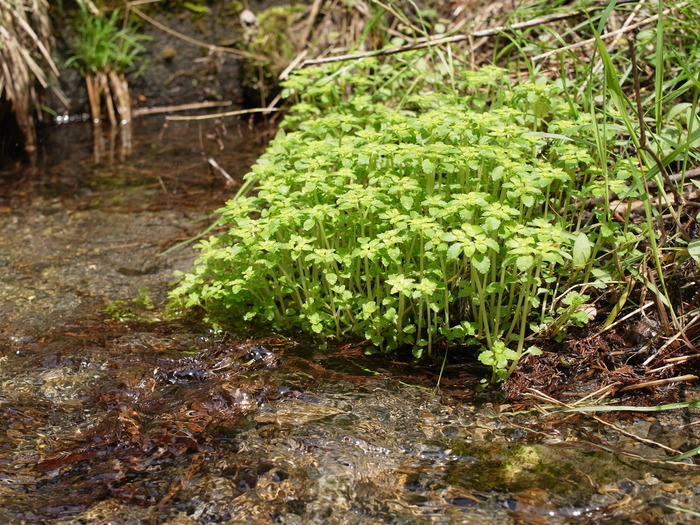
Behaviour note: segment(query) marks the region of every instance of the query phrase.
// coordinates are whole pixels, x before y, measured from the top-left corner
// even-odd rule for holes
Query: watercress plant
[[[445,71],[430,62],[430,55],[414,54],[388,66],[370,58],[353,64],[304,71],[285,84],[286,93],[297,101],[274,141],[250,172],[240,193],[218,212],[227,231],[199,243],[200,256],[192,272],[182,276],[171,297],[183,307],[203,307],[213,323],[233,319],[260,320],[282,328],[297,327],[327,337],[358,336],[384,352],[409,344],[417,357],[443,343],[480,347],[479,360],[492,368],[494,381],[507,377],[524,354],[540,352],[531,342],[533,333],[552,335],[569,324],[588,320],[580,306],[587,298],[578,292],[561,293],[572,283],[606,280],[607,272],[597,261],[603,251],[616,244],[616,228],[607,221],[605,210],[584,210],[585,202],[605,184],[592,160],[588,145],[593,139],[587,114],[579,112],[553,84],[527,82],[512,86],[505,71],[489,66],[478,71]]]

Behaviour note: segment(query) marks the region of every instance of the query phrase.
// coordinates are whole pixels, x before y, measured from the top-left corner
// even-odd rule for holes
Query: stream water
[[[321,350],[313,341],[287,336],[212,332],[197,323],[163,319],[161,309],[174,269],[187,270],[195,255],[188,246],[161,253],[198,233],[208,224],[207,215],[235,191],[206,161],[211,157],[234,178],[240,178],[265,145],[266,132],[242,124],[176,123],[153,117],[135,121],[131,143],[100,135],[96,142],[90,125],[68,125],[45,130],[38,166],[9,166],[0,175],[0,523],[197,524],[201,523],[368,524],[399,523],[606,523],[695,523],[699,505],[700,475],[691,459],[674,463],[651,462],[640,458],[663,458],[698,445],[695,412],[688,410],[650,416],[630,415],[610,425],[583,415],[558,416],[501,402],[498,395],[473,395],[479,376],[460,366],[449,367],[436,394],[437,370],[365,356],[351,345]]]

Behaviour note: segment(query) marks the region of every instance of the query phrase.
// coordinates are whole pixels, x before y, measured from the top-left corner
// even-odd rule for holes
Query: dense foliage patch
[[[586,322],[585,299],[575,283],[603,283],[611,277],[595,262],[603,246],[613,247],[621,241],[600,207],[584,212],[585,200],[603,194],[608,186],[588,151],[593,134],[589,116],[579,111],[559,86],[527,82],[512,87],[505,71],[490,66],[475,72],[428,66],[429,57],[416,55],[387,67],[369,59],[347,66],[305,71],[285,84],[287,92],[298,100],[274,141],[249,174],[243,191],[218,212],[228,231],[200,243],[201,254],[193,271],[183,277],[172,295],[186,307],[203,306],[213,321],[261,319],[277,327],[296,327],[325,336],[355,335],[384,351],[411,344],[417,357],[440,342],[481,346],[479,360],[493,368],[495,379],[507,376],[524,353],[539,351],[527,341],[535,334],[551,336],[568,324]]]

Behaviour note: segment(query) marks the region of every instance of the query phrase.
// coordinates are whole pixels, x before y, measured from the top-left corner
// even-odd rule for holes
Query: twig
[[[244,58],[248,58],[263,62],[269,62],[270,58],[259,55],[257,55],[231,48],[214,45],[196,39],[174,30],[150,17],[137,8],[132,5],[131,10],[140,17],[159,29],[187,42],[207,49],[211,51],[216,51],[230,54]]]
[[[278,77],[279,80],[287,80],[290,72],[297,68],[297,67],[306,57],[308,53],[309,49],[305,49],[299,53],[286,68],[282,71]]]
[[[215,107],[221,107],[233,105],[233,101],[208,101],[210,102],[193,103],[178,105],[147,108],[141,108],[135,109],[132,113],[134,117],[154,114],[175,112],[206,108]]]
[[[381,8],[390,13],[399,21],[404,24],[408,28],[417,33],[422,33],[427,35],[426,31],[425,31],[418,27],[409,20],[404,13],[399,10],[397,10],[392,6],[379,0],[373,0],[372,4],[373,3],[377,5]],[[406,38],[404,34],[402,37]]]
[[[635,29],[642,27],[656,21],[660,16],[657,14],[649,17],[635,24],[609,32],[601,34],[599,38],[605,40]],[[548,51],[539,55],[534,56],[531,60],[535,61],[540,60],[548,57],[552,55],[571,50],[588,45],[594,44],[597,40],[594,38],[590,38],[561,48]],[[663,12],[665,13],[671,9],[668,9]]]
[[[620,392],[644,388],[651,387],[659,386],[672,383],[678,382],[693,381],[698,379],[698,376],[687,374],[687,375],[645,382],[633,385],[629,385],[622,388],[618,391]]]
[[[700,177],[700,168],[694,168],[684,172],[680,172],[670,175],[664,179],[664,183],[672,182],[676,182],[680,180],[692,179]],[[645,186],[650,189],[656,188],[658,185],[657,181],[652,180],[645,182]]]
[[[570,406],[565,403],[554,398],[534,388],[528,387],[529,392],[525,394],[525,396],[531,398],[550,403],[557,406],[561,406],[569,408]]]
[[[226,178],[229,183],[233,184],[237,183],[236,182],[213,158],[208,158],[207,161],[214,169],[218,171]]]
[[[266,107],[267,110],[272,111],[279,102],[281,99],[281,93],[278,93],[274,98]],[[275,110],[279,112],[279,109]]]
[[[678,365],[676,364],[669,364],[653,369],[647,370],[645,373],[648,375],[657,375],[662,372],[669,370],[675,369]]]
[[[645,265],[645,267],[642,272],[640,272],[644,280],[644,287],[653,291],[653,297],[656,307],[656,312],[658,316],[665,335],[670,335],[674,328],[679,328],[676,323],[676,319],[673,310],[674,323],[672,325],[662,297],[662,288],[658,286],[655,277],[654,279],[655,274],[660,279],[663,286],[663,274],[659,272],[653,272],[651,268]]]
[[[269,107],[265,108],[256,108],[218,113],[192,116],[166,116],[166,120],[176,121],[203,120],[214,118],[243,115],[247,114],[260,113],[264,114],[281,111],[281,108],[272,108]]]
[[[497,35],[503,32],[529,28],[542,24],[577,16],[583,13],[583,9],[571,12],[561,13],[537,18],[529,21],[517,23],[509,26],[500,26],[477,31],[466,34],[454,35],[446,37],[434,37],[425,39],[421,39],[416,43],[408,44],[392,48],[330,57],[319,59],[305,60],[300,66],[300,68],[329,63],[352,60],[376,56],[390,55],[437,45],[460,42],[474,38]]]
[[[646,0],[641,0],[643,1],[637,2],[632,12],[619,29],[622,31],[626,30],[633,22],[635,16],[639,14],[639,12],[646,4]],[[623,33],[618,33],[606,47],[609,53],[612,51],[622,37]],[[599,58],[591,71],[596,74],[600,72],[603,68],[603,62],[602,58]],[[585,81],[580,91],[582,93],[585,85],[589,81]]]
[[[608,422],[595,415],[591,415],[591,417],[600,423],[611,428],[624,435],[628,437],[648,445],[656,446],[674,454],[680,454],[681,452],[677,450],[662,444],[658,442],[641,437],[631,432],[624,430],[616,425]]]
[[[602,335],[605,332],[609,330],[633,316],[639,313],[641,313],[646,309],[654,304],[653,301],[649,301],[641,307],[636,309],[613,323],[605,327],[597,332],[594,336],[595,337]]]
[[[700,168],[694,168],[683,172],[683,171],[675,173],[664,178],[664,188],[667,183],[673,182],[684,181],[692,179],[700,178]],[[610,193],[611,207],[613,210],[621,205],[627,206],[626,201],[620,201],[617,193]],[[585,208],[589,209],[605,201],[605,197],[595,197],[586,199]],[[658,183],[652,179],[644,183],[644,188],[649,189],[654,189],[658,187]],[[685,200],[686,207],[694,204],[689,201],[696,197],[691,193]],[[668,199],[670,205],[676,202],[672,199]],[[652,199],[652,204],[656,206],[657,200]],[[633,201],[637,203],[642,201]]]
[[[625,29],[629,27],[633,22],[636,16],[640,13],[641,9],[648,5],[646,0],[642,0],[635,3],[632,12],[623,23],[620,29]],[[621,34],[619,38],[616,37],[610,45],[614,45],[618,43],[621,38]],[[654,6],[651,6],[651,9],[654,9]],[[609,48],[607,49],[610,51],[613,49]]]
[[[672,345],[673,345],[678,338],[683,338],[687,341],[685,334],[686,330],[700,319],[700,313],[684,326],[683,330],[679,330],[675,335],[671,337],[659,348],[657,352],[648,358],[641,366],[648,366],[655,359],[660,356],[663,350]],[[668,359],[664,361],[669,362]],[[692,348],[692,345],[689,347]]]
[[[680,452],[672,448],[651,440],[643,438],[632,433],[624,430],[619,427],[600,418],[588,412],[581,410],[581,407],[575,407],[557,400],[532,388],[528,388],[533,394],[529,394],[529,397],[540,398],[566,408],[568,412],[577,412],[587,414],[599,423],[605,426],[607,426],[628,437],[649,445],[653,445],[675,454],[679,454]],[[644,459],[650,461],[655,461],[641,456],[639,456],[640,459]]]
[[[647,370],[645,374],[657,374],[662,371],[672,369],[676,367],[680,364],[682,364],[689,360],[692,357],[698,357],[696,356],[683,356],[683,358],[678,361],[670,363],[660,367],[653,369]]]
[[[158,176],[158,180],[161,187],[166,195],[170,193],[169,192],[161,176],[159,174]]]
[[[618,449],[611,446],[606,446],[589,440],[590,445],[601,449],[612,454],[618,454],[630,458],[654,464],[667,466],[670,465],[684,467],[697,467],[698,465],[691,463],[676,461],[671,461],[667,459],[652,459],[623,450]],[[659,444],[655,442],[650,442],[653,444]]]
[[[314,22],[320,11],[321,5],[323,2],[323,0],[314,0],[308,19],[304,27],[302,35],[300,41],[300,48],[302,49],[306,48],[308,43],[311,32]]]
[[[668,358],[663,361],[672,364],[680,364],[685,362],[691,359],[700,357],[696,354],[694,355],[688,355],[676,357]]]
[[[576,406],[596,396],[600,396],[593,402],[600,403],[609,393],[620,385],[619,381],[604,386],[593,392],[576,401],[572,406]]]

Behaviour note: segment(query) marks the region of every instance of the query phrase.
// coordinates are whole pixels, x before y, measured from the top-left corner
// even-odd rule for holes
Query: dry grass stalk
[[[132,106],[128,82],[126,76],[122,73],[111,70],[108,73],[110,89],[115,103],[117,112],[119,115],[122,123],[132,121]]]
[[[112,127],[117,125],[117,112],[114,105],[114,95],[111,86],[109,71],[100,71],[96,73],[90,72],[86,73],[86,85],[93,123],[98,124],[102,119],[102,112],[103,104]]]
[[[616,425],[590,413],[585,414],[600,424],[612,429],[617,432],[631,439],[653,447],[657,447],[673,454],[680,454],[681,452],[673,448],[652,440],[639,436],[634,433],[625,430]],[[530,398],[556,406],[575,411],[576,406],[565,403],[553,398],[534,388],[528,388],[530,392],[524,395]],[[650,462],[658,462],[656,460],[621,450],[616,451],[627,456],[634,457]],[[676,378],[676,380],[686,380],[686,376],[682,378]],[[549,414],[545,411],[548,416]]]
[[[132,121],[132,106],[128,83],[126,76],[113,70],[108,69],[97,73],[87,72],[86,77],[86,84],[93,123],[98,124],[102,119],[103,107],[112,126]]]
[[[36,149],[36,135],[33,118],[33,109],[38,103],[38,95],[34,85],[36,80],[45,88],[58,77],[58,71],[51,56],[53,40],[48,12],[49,6],[47,0],[0,0],[0,18],[2,22],[0,29],[0,92],[10,101],[19,126],[23,132],[26,151],[31,152]]]
[[[677,377],[673,377],[651,381],[630,385],[624,387],[619,390],[620,392],[638,389],[655,387],[677,382],[687,382],[696,381],[699,377],[691,374],[687,374],[682,376]]]
[[[155,27],[182,40],[201,47],[213,52],[219,52],[234,55],[243,58],[249,58],[261,61],[267,61],[267,57],[252,54],[229,47],[219,46],[207,43],[196,39],[172,29],[147,15],[141,10],[135,7],[136,3],[129,3],[130,11]]]

